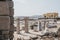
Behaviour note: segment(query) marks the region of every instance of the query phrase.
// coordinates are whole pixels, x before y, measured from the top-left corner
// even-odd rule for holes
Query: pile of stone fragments
[[[13,36],[14,28],[14,24],[13,26],[14,20],[13,15],[14,15],[13,2],[12,0],[0,0],[0,40],[13,40]]]
[[[52,33],[48,34],[47,33],[41,37],[41,39],[46,40],[60,40],[60,27],[56,33]]]

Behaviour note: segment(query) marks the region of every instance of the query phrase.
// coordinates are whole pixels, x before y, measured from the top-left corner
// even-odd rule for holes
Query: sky
[[[26,16],[39,15],[43,15],[44,13],[51,12],[58,12],[60,16],[60,0],[13,0],[14,2],[14,14],[15,12],[14,16]]]

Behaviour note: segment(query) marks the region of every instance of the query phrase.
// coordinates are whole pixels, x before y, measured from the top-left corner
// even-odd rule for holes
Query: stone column
[[[28,17],[26,17],[24,18],[25,22],[25,32],[28,33]]]
[[[45,28],[48,28],[48,22],[46,20],[45,24]]]
[[[39,25],[39,31],[42,31],[41,22],[39,20],[38,24],[39,23],[38,27]]]
[[[17,22],[17,32],[19,35],[20,31],[20,19],[18,17]]]
[[[44,21],[44,29],[45,31],[45,27],[46,21]]]

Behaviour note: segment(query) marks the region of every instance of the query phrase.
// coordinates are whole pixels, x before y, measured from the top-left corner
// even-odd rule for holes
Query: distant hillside
[[[32,16],[28,16],[30,18],[28,19],[33,19],[44,18],[44,16],[40,15],[36,15]],[[17,16],[16,16],[13,18],[17,19],[15,18],[25,19],[23,18],[27,16]]]
[[[45,17],[41,15],[35,15],[30,17],[30,18],[36,19]]]

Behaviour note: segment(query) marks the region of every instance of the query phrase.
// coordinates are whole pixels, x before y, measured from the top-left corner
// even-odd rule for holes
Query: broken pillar
[[[42,31],[41,22],[39,20],[38,24],[39,23],[38,27],[39,25],[39,31]]]
[[[44,21],[44,29],[45,31],[45,27],[46,21]]]
[[[28,33],[28,17],[26,17],[24,18],[25,22],[25,32]]]
[[[45,24],[45,28],[48,28],[48,22],[46,20]]]
[[[16,21],[17,21],[17,32],[19,35],[20,31],[20,19],[18,17]]]

